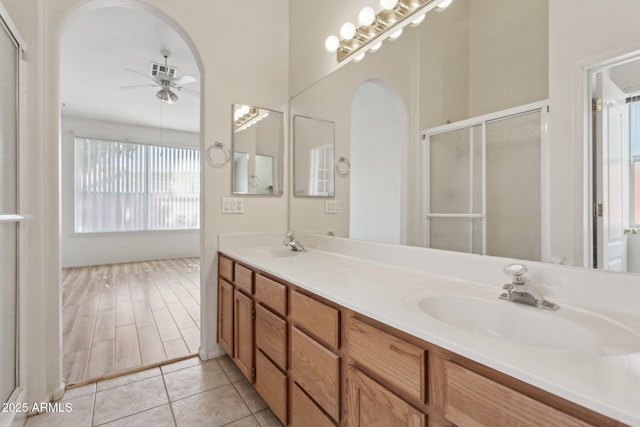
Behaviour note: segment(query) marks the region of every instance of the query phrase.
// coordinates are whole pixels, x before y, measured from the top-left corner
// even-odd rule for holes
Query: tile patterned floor
[[[282,427],[279,422],[253,388],[236,367],[228,356],[203,362],[197,357],[68,390],[61,402],[71,404],[72,411],[65,413],[50,412],[31,417],[27,420],[26,427],[91,427],[95,426],[126,427]]]

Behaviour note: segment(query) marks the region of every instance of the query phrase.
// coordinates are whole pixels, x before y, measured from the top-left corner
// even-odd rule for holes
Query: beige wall
[[[25,168],[30,171],[22,183],[25,190],[25,211],[35,216],[26,231],[28,267],[24,280],[28,285],[23,297],[29,301],[25,336],[27,377],[30,401],[44,401],[60,385],[61,375],[60,293],[59,286],[59,148],[58,52],[60,32],[68,19],[78,17],[82,7],[110,4],[150,5],[173,22],[181,34],[185,35],[200,61],[202,82],[201,145],[206,151],[216,140],[231,145],[231,121],[229,111],[233,102],[247,102],[280,111],[287,111],[288,95],[288,2],[284,0],[213,2],[209,0],[193,0],[188,3],[169,0],[149,0],[142,2],[108,0],[102,1],[66,0],[47,1],[29,0],[2,0],[27,43],[26,128],[23,137]],[[218,234],[224,231],[285,230],[287,218],[287,196],[268,198],[246,198],[244,215],[221,215],[221,198],[231,193],[231,164],[217,170],[203,162],[203,196],[201,262],[203,317],[203,356],[219,353],[216,341],[216,255]]]

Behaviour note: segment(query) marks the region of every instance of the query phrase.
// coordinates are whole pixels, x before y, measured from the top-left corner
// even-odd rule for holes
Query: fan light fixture
[[[441,11],[446,9],[454,0],[379,0],[379,13],[370,7],[363,8],[358,15],[358,27],[348,21],[340,28],[339,37],[332,35],[325,40],[325,49],[330,53],[335,53],[339,63],[352,61],[357,62],[363,59],[365,52],[374,52],[380,48],[382,41],[386,39],[394,40],[402,34],[402,29],[408,25],[417,26],[423,21],[427,13],[434,9]]]
[[[167,87],[165,86],[156,93],[156,97],[162,102],[168,104],[173,104],[178,100],[178,96]]]

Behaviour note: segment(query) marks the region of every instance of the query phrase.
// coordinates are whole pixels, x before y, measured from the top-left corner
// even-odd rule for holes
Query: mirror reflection
[[[442,13],[429,13],[420,27],[407,27],[402,37],[365,56],[361,62],[344,66],[297,95],[291,100],[291,114],[326,118],[335,123],[335,150],[337,155],[350,158],[351,174],[336,180],[335,198],[340,212],[328,212],[322,201],[291,199],[290,229],[359,239],[539,260],[548,254],[548,226],[545,222],[542,189],[546,153],[541,148],[541,113],[525,123],[510,127],[496,117],[492,125],[479,124],[496,139],[483,146],[486,136],[470,131],[456,139],[444,133],[443,126],[462,126],[468,119],[494,114],[545,100],[548,96],[548,3],[537,0],[490,2],[457,0]],[[463,212],[439,209],[463,202],[468,209]],[[296,172],[295,194],[302,190],[301,179]],[[426,134],[433,136],[433,143],[429,147]],[[294,169],[303,160],[295,156]]]
[[[334,196],[334,180],[335,176],[334,169],[334,122],[296,115],[293,119],[294,185],[294,196],[308,196],[321,197]]]
[[[233,104],[233,145],[232,190],[234,194],[277,195],[282,195],[284,138],[284,117],[283,113],[262,108],[240,104]]]

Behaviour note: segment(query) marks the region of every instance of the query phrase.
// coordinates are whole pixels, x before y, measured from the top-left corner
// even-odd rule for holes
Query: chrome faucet
[[[503,285],[503,289],[507,291],[499,296],[500,299],[536,306],[538,308],[552,311],[557,310],[559,306],[546,300],[538,290],[533,285],[526,275],[527,268],[524,264],[510,264],[504,267],[503,271],[512,277],[512,282]]]
[[[305,252],[306,250],[299,241],[296,240],[293,232],[288,232],[286,235],[286,239],[283,243],[284,245],[289,247],[292,251],[299,252]]]

